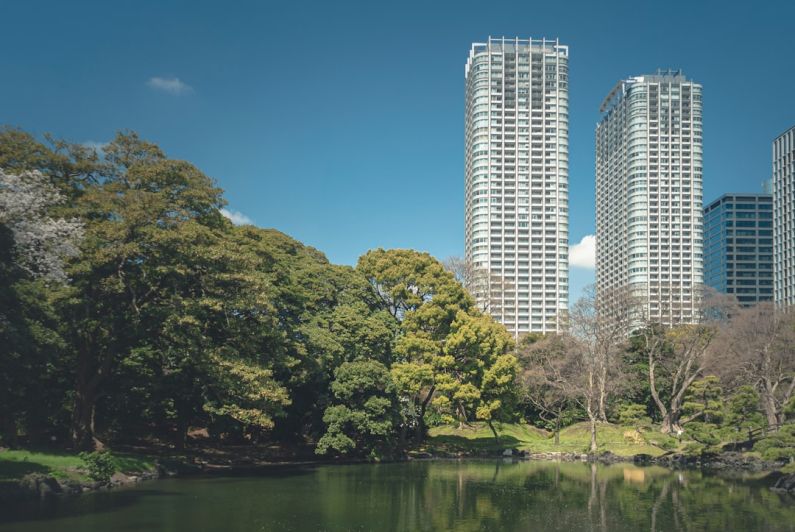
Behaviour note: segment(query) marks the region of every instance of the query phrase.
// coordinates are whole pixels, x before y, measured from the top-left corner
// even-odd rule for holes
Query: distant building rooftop
[[[626,91],[626,86],[631,84],[648,82],[653,83],[660,83],[664,82],[671,83],[680,83],[693,82],[686,77],[681,69],[658,69],[656,73],[632,77],[619,81],[608,94],[604,99],[600,107],[600,112],[604,113],[614,105],[619,96],[623,96]]]

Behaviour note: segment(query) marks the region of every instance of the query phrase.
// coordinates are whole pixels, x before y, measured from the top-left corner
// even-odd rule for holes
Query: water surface
[[[549,531],[596,530],[612,531],[631,530],[780,530],[795,531],[795,498],[770,491],[765,483],[749,478],[726,478],[694,471],[677,472],[657,467],[546,462],[422,461],[396,464],[280,467],[252,476],[176,479],[147,482],[135,487],[10,508],[0,508],[0,530],[21,532],[178,531],[401,530],[500,530],[540,530]]]

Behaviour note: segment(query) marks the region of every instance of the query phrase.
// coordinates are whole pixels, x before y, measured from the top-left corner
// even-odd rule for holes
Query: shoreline
[[[658,466],[673,470],[699,470],[711,472],[764,474],[761,478],[767,482],[771,490],[795,494],[795,473],[781,471],[787,464],[767,461],[755,456],[747,456],[737,452],[728,452],[706,455],[688,455],[677,453],[669,453],[657,457],[645,454],[622,456],[607,451],[599,454],[560,452],[529,452],[507,449],[500,453],[477,453],[435,454],[424,452],[410,452],[399,458],[374,462],[363,459],[327,459],[313,460],[307,459],[253,460],[249,455],[236,462],[200,460],[157,459],[152,470],[132,473],[116,472],[107,483],[87,480],[61,479],[50,473],[30,473],[19,479],[0,482],[0,505],[16,502],[38,500],[45,501],[55,498],[67,498],[79,495],[133,486],[143,482],[172,478],[185,478],[207,476],[235,476],[256,475],[274,468],[289,467],[391,463],[418,461],[508,460],[514,461],[576,462],[609,465],[627,464],[641,467]]]

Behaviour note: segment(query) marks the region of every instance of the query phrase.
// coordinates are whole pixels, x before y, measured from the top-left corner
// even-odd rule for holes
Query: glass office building
[[[465,68],[465,255],[467,262],[483,274],[481,286],[474,291],[479,304],[516,336],[530,332],[559,332],[568,307],[568,48],[557,40],[489,38],[486,42],[473,44]]]
[[[772,180],[774,235],[774,300],[777,306],[781,308],[795,305],[795,126],[775,139],[773,143],[773,169]]]
[[[704,268],[705,284],[720,292],[734,295],[741,304],[748,306],[763,301],[773,301],[773,200],[771,194],[725,194],[704,208]]]
[[[684,77],[681,71],[659,71],[655,74],[639,76],[620,81],[605,98],[600,109],[602,117],[596,128],[596,289],[599,300],[607,310],[619,302],[614,299],[628,292],[639,301],[638,318],[668,325],[698,322],[700,289],[703,282],[702,119],[702,86]]]

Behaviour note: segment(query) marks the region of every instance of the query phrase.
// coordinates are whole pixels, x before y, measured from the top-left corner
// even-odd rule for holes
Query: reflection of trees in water
[[[656,532],[657,528],[657,516],[659,512],[661,506],[663,502],[666,498],[670,489],[671,483],[671,479],[666,479],[664,482],[663,487],[652,508],[651,517],[651,524],[650,528],[651,532]]]
[[[795,519],[795,497],[776,494],[763,482],[731,480],[694,471],[677,472],[657,467],[638,468],[631,465],[605,466],[585,463],[461,461],[439,461],[372,465],[328,466],[271,471],[258,477],[167,481],[157,484],[164,494],[134,490],[103,493],[62,503],[82,506],[84,511],[64,514],[68,521],[13,522],[10,529],[41,532],[60,529],[66,532],[116,529],[119,522],[129,523],[129,529],[146,530],[153,521],[175,524],[171,530],[283,530],[462,530],[627,531],[720,530],[792,530]],[[0,523],[9,518],[0,511]],[[125,500],[137,494],[141,500]]]
[[[643,468],[576,463],[543,463],[433,462],[425,465],[422,478],[416,478],[415,492],[422,492],[421,496],[403,502],[415,505],[407,513],[415,518],[402,521],[406,528],[472,530],[492,529],[509,530],[533,528],[549,530],[662,530],[775,528],[765,524],[795,522],[795,505],[788,505],[764,486],[730,481],[696,472],[675,472],[659,468]]]

